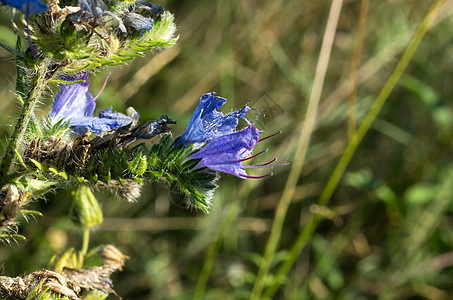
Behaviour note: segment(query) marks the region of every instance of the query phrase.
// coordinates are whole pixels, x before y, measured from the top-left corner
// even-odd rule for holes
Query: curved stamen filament
[[[266,163],[258,165],[245,165],[243,166],[247,168],[251,168],[258,167],[256,168],[263,167],[274,167],[272,166],[268,166],[272,163],[278,160],[275,158],[270,161]]]
[[[277,160],[275,157],[274,159],[264,164],[258,165],[244,165],[241,167],[248,168],[272,168],[274,167],[287,165],[290,163],[288,162],[287,161],[279,164],[271,165],[270,165],[271,163],[276,161]]]
[[[268,151],[267,147],[266,149],[256,154],[240,160],[237,161],[240,162],[246,161],[258,156],[263,153],[267,152]]]
[[[282,133],[282,131],[280,131],[278,132],[263,138],[258,141],[259,142],[261,142],[272,137]]]
[[[94,97],[94,100],[96,100],[101,94],[106,86],[108,80],[110,76],[110,74],[108,74],[101,89],[98,94]]]
[[[241,175],[241,177],[251,179],[259,179],[271,176],[273,176],[273,173],[272,172],[261,176],[253,176],[245,175]]]

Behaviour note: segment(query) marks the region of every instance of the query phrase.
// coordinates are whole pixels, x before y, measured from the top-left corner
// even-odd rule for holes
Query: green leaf
[[[1,41],[0,42],[0,46],[12,54],[16,57],[23,57],[24,55],[24,53],[22,52],[20,52],[16,50],[12,47],[8,45]]]

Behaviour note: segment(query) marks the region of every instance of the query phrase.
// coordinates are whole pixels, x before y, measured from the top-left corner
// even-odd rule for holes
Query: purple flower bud
[[[200,98],[200,102],[190,120],[187,128],[183,135],[176,141],[176,146],[183,144],[184,146],[188,146],[192,144],[199,146],[205,144],[214,138],[222,136],[234,132],[238,124],[238,119],[242,118],[250,125],[252,124],[244,117],[251,108],[248,105],[241,109],[232,112],[225,115],[217,110],[221,108],[226,102],[227,100],[223,98],[215,96],[215,93],[207,93]]]
[[[250,155],[254,147],[260,138],[260,132],[255,126],[249,126],[242,130],[215,138],[200,150],[187,158],[190,159],[201,159],[197,166],[198,168],[205,167],[234,175],[241,178],[254,178],[247,175],[245,168],[253,168],[267,166],[268,164],[258,166],[248,165],[244,165],[243,162],[251,158]]]
[[[48,6],[39,0],[0,0],[0,4],[5,4],[15,8],[20,11],[27,16],[34,13],[41,13],[46,11]]]
[[[135,112],[133,116],[127,116],[123,114],[114,112],[110,108],[103,111],[99,112],[98,117],[93,117],[93,113],[96,105],[96,103],[92,95],[88,92],[89,82],[87,73],[83,73],[73,76],[63,76],[62,79],[66,81],[74,81],[83,80],[85,82],[69,84],[62,84],[60,90],[55,97],[50,114],[53,120],[57,121],[64,118],[70,122],[70,127],[77,133],[81,134],[88,130],[97,133],[108,130],[118,128],[138,120],[138,113]]]

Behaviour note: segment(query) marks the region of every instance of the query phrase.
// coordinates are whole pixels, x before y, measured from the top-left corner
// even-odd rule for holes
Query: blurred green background
[[[443,8],[381,112],[355,154],[327,207],[314,205],[348,142],[348,97],[351,84],[351,61],[359,62],[356,93],[355,118],[359,124],[383,86],[431,3],[427,0],[400,0],[370,1],[366,16],[361,17],[363,24],[363,47],[360,55],[354,54],[361,2],[368,1],[344,0],[322,93],[316,127],[309,145],[306,160],[286,217],[271,272],[275,272],[312,214],[320,214],[324,217],[276,294],[276,299],[453,299],[453,102],[453,23],[451,2]],[[175,137],[183,132],[201,95],[213,91],[228,99],[224,112],[241,107],[250,101],[252,106],[266,113],[258,118],[257,125],[267,136],[282,129],[283,133],[258,146],[258,150],[269,147],[269,152],[254,160],[258,165],[275,157],[292,162],[312,85],[331,1],[272,0],[220,1],[155,1],[175,14],[179,37],[177,45],[162,52],[149,53],[125,66],[106,69],[91,77],[91,92],[97,95],[107,74],[111,76],[106,88],[98,100],[98,111],[110,106],[120,112],[132,105],[140,114],[142,122],[166,114],[178,121],[173,130]],[[123,271],[114,276],[115,290],[125,299],[193,299],[249,299],[277,208],[292,164],[273,169],[274,176],[256,180],[242,180],[229,175],[222,175],[211,212],[207,215],[186,209],[181,196],[164,182],[145,185],[138,203],[128,203],[108,193],[97,192],[104,211],[105,222],[91,234],[90,246],[112,243],[130,257]],[[44,213],[45,217],[21,222],[19,232],[27,237],[26,241],[0,246],[0,258],[5,276],[16,276],[46,267],[51,256],[70,247],[81,248],[81,234],[67,218],[72,196],[63,190],[33,203],[29,206]],[[0,74],[3,79],[0,89],[0,120],[4,137],[17,112],[14,91],[15,70],[13,57],[0,48]],[[14,44],[15,37],[10,28],[9,9],[2,7],[0,40]],[[55,88],[50,89],[38,113],[47,114]],[[250,175],[260,176],[266,170],[251,170]]]

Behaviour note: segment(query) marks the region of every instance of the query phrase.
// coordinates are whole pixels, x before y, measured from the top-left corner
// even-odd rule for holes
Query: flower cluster
[[[190,120],[186,131],[174,142],[174,147],[182,146],[196,150],[187,156],[187,160],[200,160],[194,168],[206,168],[231,174],[241,178],[261,178],[265,176],[253,177],[248,175],[244,169],[251,168],[268,168],[276,166],[270,164],[277,159],[261,165],[245,165],[244,162],[259,155],[267,150],[251,156],[253,148],[260,140],[261,132],[246,119],[246,115],[252,108],[247,106],[225,115],[218,110],[225,104],[227,100],[212,93],[207,93],[200,98],[200,102]],[[86,72],[72,77],[63,77],[68,81],[82,81],[81,83],[63,84],[54,100],[50,116],[55,120],[67,120],[74,132],[81,134],[89,130],[95,133],[99,133],[131,124],[137,124],[139,115],[134,111],[133,117],[114,112],[109,108],[100,112],[97,117],[92,117],[95,106],[95,102],[92,96],[88,91],[89,81]],[[156,135],[147,123],[137,128],[131,138],[142,139],[149,139]],[[248,126],[241,130],[235,131],[240,119],[244,119]],[[160,123],[153,122],[153,126]]]
[[[276,159],[261,165],[246,164],[246,162],[268,150],[251,155],[257,143],[267,138],[261,138],[261,132],[245,116],[252,109],[249,105],[224,115],[220,110],[227,100],[212,93],[204,94],[194,112],[184,133],[174,141],[170,135],[164,138],[154,140],[154,144],[149,150],[142,144],[133,147],[129,147],[134,141],[154,138],[158,135],[171,130],[167,125],[175,123],[165,115],[155,121],[139,124],[139,114],[129,107],[127,115],[114,112],[110,107],[93,116],[96,104],[95,100],[88,90],[89,84],[87,73],[81,73],[75,76],[65,76],[61,78],[64,82],[55,97],[49,117],[50,123],[63,129],[69,127],[73,133],[74,142],[44,136],[40,139],[31,141],[25,153],[27,159],[51,165],[55,168],[102,187],[115,187],[122,197],[130,201],[138,198],[140,188],[136,185],[144,178],[174,182],[187,196],[187,205],[207,211],[211,205],[214,191],[217,187],[218,172],[228,173],[241,178],[263,178],[273,173],[252,177],[245,171],[250,168],[274,168]],[[245,128],[237,130],[240,118],[247,124]]]
[[[187,159],[201,159],[197,166],[199,168],[206,167],[210,169],[231,174],[241,178],[261,178],[273,174],[270,173],[264,176],[256,177],[249,176],[244,169],[249,168],[267,168],[277,166],[275,165],[269,165],[277,159],[261,165],[243,165],[244,162],[267,151],[267,149],[251,157],[252,150],[260,140],[261,132],[248,120],[244,117],[252,107],[246,106],[241,109],[231,112],[225,115],[217,110],[221,108],[226,102],[226,99],[215,96],[215,93],[207,93],[200,98],[200,102],[194,113],[184,134],[176,141],[176,145],[184,144],[185,146],[192,145],[196,148],[203,146],[200,150],[190,155]],[[240,118],[244,119],[249,126],[239,131],[235,131]]]

